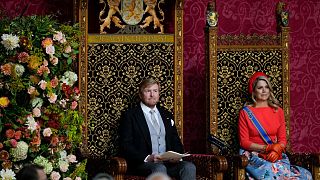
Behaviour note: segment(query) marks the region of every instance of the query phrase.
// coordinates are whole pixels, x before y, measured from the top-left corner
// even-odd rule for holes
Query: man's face
[[[145,88],[144,88],[142,92],[140,92],[140,95],[139,95],[143,103],[150,108],[154,108],[157,103],[159,100],[159,88],[158,84],[153,84],[151,85],[150,85]]]

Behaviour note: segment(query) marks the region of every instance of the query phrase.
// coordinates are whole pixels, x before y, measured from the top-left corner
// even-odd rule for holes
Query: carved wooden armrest
[[[313,179],[316,180],[320,180],[320,154],[312,154],[313,164],[312,171]]]
[[[232,156],[231,160],[233,161],[234,169],[234,175],[235,179],[242,180],[246,179],[245,178],[245,168],[248,164],[248,158],[244,155],[236,155]]]
[[[124,158],[116,157],[112,157],[111,161],[110,162],[110,167],[111,173],[115,180],[123,180],[127,170],[127,164],[125,159]]]
[[[200,178],[214,179],[221,180],[223,179],[223,173],[227,171],[228,167],[227,159],[225,157],[216,155],[197,154],[193,154],[183,159],[194,163],[197,169],[197,176]]]
[[[287,154],[290,160],[291,164],[300,166],[305,168],[311,171],[312,175],[314,180],[320,180],[320,154],[318,153],[297,153],[287,152]]]

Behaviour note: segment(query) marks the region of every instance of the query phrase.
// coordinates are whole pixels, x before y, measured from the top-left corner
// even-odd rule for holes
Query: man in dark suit
[[[174,151],[180,153],[184,152],[183,147],[174,124],[172,113],[160,107],[156,106],[159,101],[160,87],[159,83],[151,78],[143,81],[142,82],[139,87],[139,95],[141,102],[135,107],[126,111],[120,124],[119,131],[120,135],[119,139],[120,145],[120,155],[125,158],[128,164],[128,169],[129,173],[146,176],[152,173],[159,172],[166,173],[172,177],[183,180],[196,180],[196,168],[191,162],[183,161],[180,159],[174,159],[167,161],[162,160],[159,154],[168,151]]]

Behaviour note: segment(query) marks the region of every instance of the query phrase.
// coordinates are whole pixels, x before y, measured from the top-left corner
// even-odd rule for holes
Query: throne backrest
[[[242,35],[229,35],[217,36],[217,27],[211,27],[209,30],[208,66],[209,90],[209,105],[208,114],[210,126],[209,127],[209,133],[216,136],[230,145],[231,149],[228,153],[233,154],[237,154],[239,149],[238,132],[238,115],[240,110],[248,99],[247,89],[248,85],[248,80],[255,71],[262,71],[266,73],[271,81],[273,88],[275,97],[279,100],[284,110],[287,126],[287,131],[288,147],[290,150],[289,133],[289,124],[290,120],[289,109],[289,50],[288,46],[289,32],[289,27],[282,27],[280,34],[270,35],[251,35],[246,36]],[[214,147],[208,145],[209,149],[215,152]]]
[[[182,98],[183,76],[182,69],[183,65],[182,16],[182,4],[180,0],[176,1],[174,10],[176,22],[174,26],[174,33],[164,34],[153,34],[142,31],[139,25],[127,25],[127,29],[122,29],[117,33],[111,34],[106,34],[88,33],[90,28],[93,29],[92,25],[99,26],[99,24],[94,24],[99,17],[91,16],[97,14],[96,10],[97,1],[92,1],[84,0],[80,5],[79,11],[80,15],[81,42],[79,70],[79,79],[81,94],[80,105],[80,109],[85,119],[84,134],[84,140],[82,150],[82,154],[86,157],[97,159],[109,159],[117,154],[118,149],[117,142],[119,121],[122,113],[129,108],[137,104],[138,96],[137,97],[138,86],[142,80],[152,77],[160,82],[160,106],[164,107],[173,113],[178,131],[182,137],[182,126],[183,106]],[[112,24],[111,28],[119,30]],[[87,12],[91,10],[95,12]]]

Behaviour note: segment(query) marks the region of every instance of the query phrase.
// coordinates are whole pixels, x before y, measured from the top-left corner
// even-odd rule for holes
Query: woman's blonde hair
[[[273,93],[273,89],[271,84],[268,78],[264,76],[260,76],[257,78],[256,79],[253,84],[253,91],[251,95],[251,100],[252,98],[253,103],[256,103],[255,95],[254,90],[257,85],[258,81],[262,80],[266,82],[268,86],[270,91],[270,95],[268,99],[268,105],[272,107],[277,110],[280,105],[279,101],[276,99]]]

